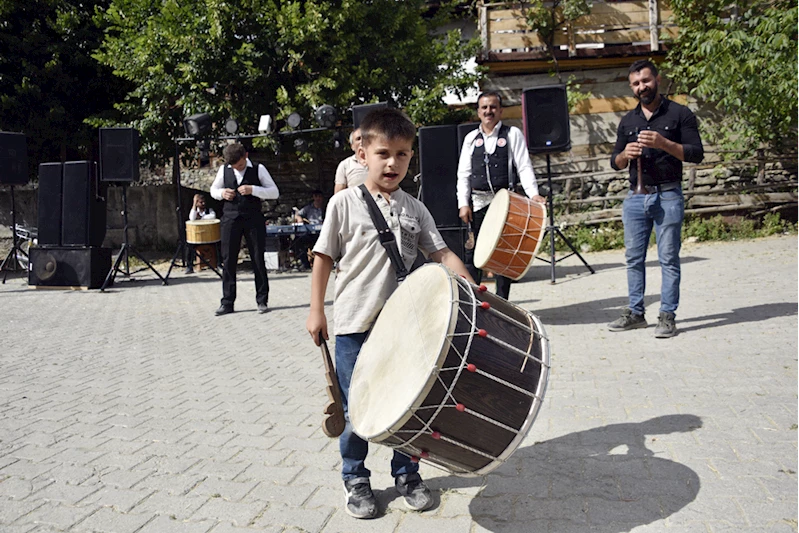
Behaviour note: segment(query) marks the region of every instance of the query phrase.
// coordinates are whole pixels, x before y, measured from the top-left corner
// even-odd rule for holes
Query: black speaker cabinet
[[[137,130],[133,128],[100,128],[99,132],[100,148],[100,181],[128,183],[139,181],[139,135]]]
[[[61,245],[66,246],[101,246],[106,234],[106,201],[107,183],[102,183],[98,180],[96,163],[92,161],[72,161],[64,164],[62,202],[62,232]]]
[[[457,125],[452,125],[420,127],[418,131],[419,137],[419,155],[421,178],[421,199],[431,213],[437,226],[456,226],[460,224],[456,195],[458,158],[459,160]]]
[[[379,103],[356,105],[352,107],[353,123],[354,129],[357,129],[364,118],[372,111],[384,108],[389,107],[389,102],[379,102]]]
[[[463,142],[466,136],[472,131],[478,128],[481,122],[473,122],[469,123],[459,124],[457,128],[458,134],[458,149],[460,154],[463,146]]]
[[[529,151],[533,153],[543,153],[567,151],[570,149],[570,132],[568,106],[566,88],[565,84],[524,89],[522,93],[523,121],[525,135]]]
[[[59,162],[43,163],[39,165],[38,180],[38,245],[43,246],[60,246],[62,237],[62,198],[63,176],[63,164]]]
[[[27,146],[26,135],[19,133],[0,132],[0,184],[17,185],[25,185],[29,182],[28,169]]]
[[[29,252],[29,286],[38,287],[64,287],[88,289],[100,288],[111,269],[112,250],[108,248],[92,247],[74,248],[54,247],[48,248],[32,247]]]

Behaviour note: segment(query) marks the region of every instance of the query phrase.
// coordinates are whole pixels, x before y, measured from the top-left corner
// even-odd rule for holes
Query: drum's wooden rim
[[[222,222],[218,219],[207,219],[203,220],[187,220],[186,223],[187,226],[194,226],[217,225]]]

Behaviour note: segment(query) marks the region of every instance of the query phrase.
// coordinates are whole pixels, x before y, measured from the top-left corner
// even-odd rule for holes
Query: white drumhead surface
[[[399,429],[411,415],[411,409],[422,403],[433,384],[439,360],[444,358],[449,348],[447,336],[457,319],[457,303],[453,294],[457,294],[457,283],[448,270],[438,265],[425,265],[409,275],[387,301],[357,359],[350,386],[349,415],[354,431],[364,439],[373,439],[391,429]]]
[[[187,224],[192,225],[198,226],[205,225],[210,225],[219,224],[221,220],[215,219],[207,219],[205,220],[201,220],[187,221]]]
[[[502,235],[509,210],[510,204],[510,195],[506,189],[502,189],[497,192],[488,209],[484,218],[475,244],[473,260],[475,268],[482,268],[489,260],[496,248]]]

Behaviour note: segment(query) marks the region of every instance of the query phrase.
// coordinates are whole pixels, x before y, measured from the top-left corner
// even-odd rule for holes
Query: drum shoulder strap
[[[387,254],[395,270],[396,277],[398,283],[404,280],[407,276],[408,272],[404,265],[393,233],[388,226],[373,197],[364,184],[359,186],[371,218],[378,232],[379,239]]]

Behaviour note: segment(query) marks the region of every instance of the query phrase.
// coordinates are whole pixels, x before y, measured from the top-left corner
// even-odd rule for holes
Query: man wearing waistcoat
[[[223,154],[225,163],[219,170],[210,190],[211,197],[223,201],[223,212],[221,220],[221,245],[223,265],[223,295],[220,306],[214,313],[218,316],[234,312],[234,304],[236,297],[236,270],[242,235],[246,242],[253,267],[255,278],[257,310],[262,314],[268,312],[268,295],[269,289],[267,273],[264,258],[266,234],[265,221],[261,208],[261,201],[267,199],[278,199],[279,191],[267,169],[261,163],[256,166],[248,159],[248,153],[242,144],[234,143],[224,147]]]
[[[520,182],[526,195],[533,200],[544,203],[545,199],[539,195],[533,168],[522,132],[516,127],[503,125],[501,121],[502,111],[500,94],[486,91],[479,96],[477,110],[481,125],[465,137],[460,156],[457,174],[457,193],[459,218],[470,225],[476,239],[486,213],[496,191],[500,189],[514,189]],[[496,275],[496,294],[509,300],[511,279]],[[475,281],[479,284],[483,273],[475,268],[473,262],[473,250],[467,250],[464,262]]]

